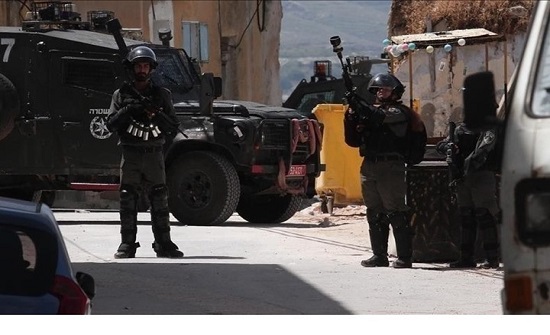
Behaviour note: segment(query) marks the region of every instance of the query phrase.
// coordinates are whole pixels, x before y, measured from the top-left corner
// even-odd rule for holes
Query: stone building
[[[449,121],[462,121],[462,87],[464,79],[467,75],[481,71],[490,71],[494,72],[497,97],[502,104],[505,92],[516,65],[521,57],[533,2],[532,0],[472,1],[452,1],[394,0],[392,6],[389,19],[388,39],[394,47],[415,43],[415,50],[395,51],[389,53],[393,61],[393,71],[407,88],[403,97],[406,103],[417,106],[428,132],[428,136],[436,140],[447,135]]]
[[[169,28],[173,36],[170,45],[179,48],[185,48],[188,53],[199,61],[203,72],[211,72],[216,76],[221,76],[223,80],[223,99],[246,100],[275,105],[281,105],[282,95],[279,82],[279,45],[282,15],[282,6],[280,0],[244,0],[201,1],[102,1],[76,0],[72,2],[75,11],[80,13],[83,21],[98,12],[112,12],[121,22],[124,28],[140,29],[144,40],[160,43],[157,30]],[[18,26],[36,2],[27,0],[17,1],[0,1],[0,25]]]

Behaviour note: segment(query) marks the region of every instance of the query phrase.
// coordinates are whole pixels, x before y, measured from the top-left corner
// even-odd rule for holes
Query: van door
[[[543,1],[538,3],[532,18],[530,33],[526,41],[523,57],[516,71],[509,96],[507,110],[502,166],[500,199],[502,211],[501,246],[504,269],[503,309],[505,314],[550,314],[550,55],[549,2]]]

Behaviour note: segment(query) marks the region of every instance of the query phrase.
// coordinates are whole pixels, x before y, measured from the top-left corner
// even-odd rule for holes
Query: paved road
[[[185,258],[178,260],[156,258],[151,248],[152,234],[148,223],[149,213],[139,213],[138,239],[141,245],[134,260],[117,260],[112,257],[119,243],[118,212],[56,211],[55,215],[60,224],[75,270],[88,272],[95,277],[97,292],[93,307],[93,314],[200,315],[230,314],[235,315],[372,315],[419,314],[472,315],[501,314],[500,290],[502,286],[502,271],[490,270],[450,270],[443,264],[429,264],[415,263],[411,269],[376,268],[368,269],[359,266],[360,260],[370,256],[368,236],[364,219],[356,216],[344,217],[332,221],[330,217],[299,215],[280,225],[248,225],[235,214],[225,225],[213,227],[182,226],[173,221],[172,238],[185,253]]]

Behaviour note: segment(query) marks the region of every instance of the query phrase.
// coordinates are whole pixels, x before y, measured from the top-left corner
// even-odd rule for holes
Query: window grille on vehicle
[[[112,94],[116,88],[112,78],[115,77],[113,69],[112,61],[92,59],[82,59],[71,57],[65,57],[63,60],[63,83],[69,85],[81,88]]]

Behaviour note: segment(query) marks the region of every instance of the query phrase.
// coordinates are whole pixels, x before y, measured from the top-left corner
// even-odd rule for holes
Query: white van
[[[495,108],[490,107],[494,102],[494,81],[490,72],[478,73],[466,78],[464,85],[464,100],[465,122],[474,127],[481,127],[497,124],[500,130],[501,170],[500,203],[502,211],[501,234],[501,250],[504,267],[504,288],[502,292],[503,314],[550,314],[550,2],[538,1],[532,15],[530,28],[522,58],[517,67],[505,99],[506,103],[501,105],[503,120],[495,119]]]

